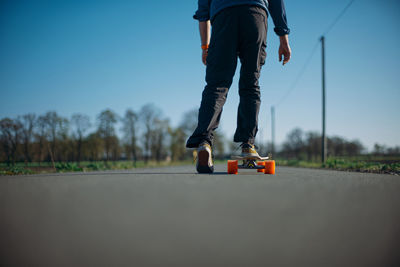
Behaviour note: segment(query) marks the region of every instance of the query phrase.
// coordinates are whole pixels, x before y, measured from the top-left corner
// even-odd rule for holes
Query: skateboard
[[[238,174],[238,169],[256,169],[258,173],[259,172],[262,172],[266,174],[275,174],[275,161],[270,159],[270,157],[250,157],[232,156],[232,160],[228,160],[227,169],[228,174]],[[240,166],[239,164],[239,160],[242,160],[243,162]]]

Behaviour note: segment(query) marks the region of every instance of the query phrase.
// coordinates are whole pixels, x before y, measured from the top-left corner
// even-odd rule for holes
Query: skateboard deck
[[[267,160],[270,158],[268,157],[254,156],[250,157],[234,156],[230,157],[235,160]]]
[[[275,162],[274,160],[270,160],[270,157],[264,157],[258,156],[254,157],[231,156],[232,160],[228,160],[227,169],[228,174],[238,174],[238,169],[256,169],[258,173],[259,172],[262,172],[266,174],[275,174]],[[240,160],[244,161],[243,162],[240,166],[238,162]]]

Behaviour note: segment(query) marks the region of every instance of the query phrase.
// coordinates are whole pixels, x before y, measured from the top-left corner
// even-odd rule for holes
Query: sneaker
[[[206,142],[202,142],[199,146],[197,150],[197,161],[196,168],[198,173],[213,173],[214,169],[212,158],[212,151],[211,146]]]
[[[247,143],[242,143],[241,147],[242,149],[241,157],[248,157],[261,158],[257,152],[256,149],[255,145]]]

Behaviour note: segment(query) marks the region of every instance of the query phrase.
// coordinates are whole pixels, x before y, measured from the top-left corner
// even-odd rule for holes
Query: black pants
[[[239,87],[240,100],[237,117],[237,128],[234,137],[234,142],[249,142],[253,143],[258,130],[258,116],[260,105],[260,95],[259,78],[262,65],[264,65],[266,56],[267,15],[265,10],[259,7],[244,5],[231,7],[223,10],[212,20],[212,31],[210,45],[208,52],[206,72],[206,85],[202,95],[202,99],[198,117],[198,123],[197,127],[192,135],[188,140],[186,146],[190,148],[197,147],[202,141],[206,141],[212,144],[213,138],[213,131],[218,127],[222,111],[237,65],[237,58],[239,57],[241,64]]]

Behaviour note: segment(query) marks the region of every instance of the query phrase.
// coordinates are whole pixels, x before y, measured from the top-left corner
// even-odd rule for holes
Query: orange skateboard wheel
[[[238,160],[228,160],[227,169],[228,174],[238,174]]]
[[[265,166],[264,173],[267,174],[275,174],[275,161],[273,160],[269,160],[265,161]]]
[[[264,169],[257,169],[257,172],[264,172],[265,166],[265,162],[263,161],[257,162],[257,165],[260,166],[264,166]]]

